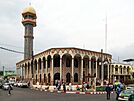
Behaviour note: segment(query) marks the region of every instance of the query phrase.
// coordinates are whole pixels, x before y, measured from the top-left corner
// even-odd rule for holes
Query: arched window
[[[38,60],[39,70],[41,70],[41,59]]]
[[[54,67],[60,67],[60,55],[56,54],[55,56],[54,54]]]
[[[66,67],[71,67],[71,61],[68,57],[66,60]]]
[[[74,59],[74,67],[78,68],[78,60],[76,59]]]
[[[43,64],[44,70],[46,67],[46,61],[44,56],[43,58]]]
[[[49,69],[50,67],[51,61],[51,57],[50,54],[47,58],[47,65]]]

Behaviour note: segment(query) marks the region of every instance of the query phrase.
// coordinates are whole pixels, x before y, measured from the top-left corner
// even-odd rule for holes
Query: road
[[[57,93],[52,93],[43,91],[33,90],[32,90],[28,88],[16,88],[16,87],[11,91],[12,95],[8,95],[8,91],[3,91],[5,90],[0,89],[0,101],[106,101],[106,94],[98,94],[94,95],[84,94],[86,95],[78,94],[73,94]],[[108,101],[115,101],[116,94],[115,96],[115,94],[111,94],[111,99]]]

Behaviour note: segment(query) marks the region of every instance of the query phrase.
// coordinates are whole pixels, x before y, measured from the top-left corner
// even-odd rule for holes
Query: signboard
[[[14,71],[5,71],[4,74],[4,76],[15,76],[16,74],[16,72]]]

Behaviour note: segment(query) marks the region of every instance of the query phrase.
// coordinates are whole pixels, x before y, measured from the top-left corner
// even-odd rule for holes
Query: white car
[[[17,83],[17,87],[21,87],[22,83],[22,81],[20,81]]]
[[[128,84],[126,88],[127,89],[134,89],[134,84]]]
[[[28,83],[24,81],[21,81],[17,83],[17,86],[20,87],[28,87]]]
[[[9,83],[5,83],[2,85],[2,89],[7,90],[9,89]],[[11,87],[11,91],[13,89],[12,85],[10,85]]]
[[[28,83],[24,81],[22,81],[21,86],[22,87],[28,87]]]

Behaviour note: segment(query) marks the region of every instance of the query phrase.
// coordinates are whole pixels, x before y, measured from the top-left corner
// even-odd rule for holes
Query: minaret
[[[22,24],[23,24],[25,28],[24,43],[24,59],[26,59],[32,57],[33,51],[33,38],[34,40],[33,31],[33,27],[37,26],[36,25],[36,20],[37,16],[36,18],[36,12],[32,6],[29,6],[25,8],[22,13],[23,18],[22,19]]]

